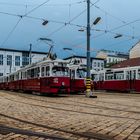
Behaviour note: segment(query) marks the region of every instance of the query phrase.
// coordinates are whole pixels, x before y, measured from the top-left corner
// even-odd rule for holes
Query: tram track
[[[133,106],[128,104],[126,106],[125,104],[115,103],[113,102],[100,101],[98,100],[99,103],[101,102],[101,103],[108,103],[114,105],[124,106],[124,107],[135,107],[135,108],[139,108],[139,106],[134,105]],[[85,102],[76,101],[76,103],[81,103],[82,105],[85,104],[90,106],[93,106],[93,104],[85,103]],[[25,94],[20,93],[20,95],[19,94],[15,96],[20,96],[21,97],[21,94],[22,94],[22,96],[24,96],[25,98],[29,98],[29,97],[24,96]],[[75,102],[75,101],[72,100],[70,99],[68,99],[67,101],[70,101],[70,102]],[[107,95],[115,96],[107,93],[104,94],[105,95],[107,94]],[[32,94],[28,94],[29,95],[32,96]],[[122,96],[125,96],[125,95],[122,95]],[[38,99],[35,99],[35,100],[38,100]],[[41,100],[41,101],[44,101],[44,100]],[[40,97],[39,95],[38,97]],[[101,107],[103,107],[102,105]],[[120,96],[120,94],[119,95]],[[32,98],[32,99],[34,99]],[[6,92],[7,93],[7,92]],[[9,94],[10,94],[10,93]],[[15,94],[14,94],[15,95]],[[26,94],[27,95],[27,94]],[[34,95],[33,96],[34,96]],[[77,96],[77,95],[76,96]],[[80,95],[79,96],[80,96]],[[45,97],[45,96],[44,97]],[[75,98],[75,97],[74,97]],[[136,97],[137,98],[137,97]],[[31,98],[30,98],[31,99]],[[48,102],[48,101],[47,101]],[[49,101],[50,102],[50,101]],[[67,103],[66,103],[67,104]]]
[[[36,127],[44,128],[59,132],[63,132],[67,134],[73,134],[71,135],[76,136],[89,139],[105,140],[113,140],[113,138],[109,136],[96,133],[91,132],[93,133],[83,132],[83,133],[71,131],[66,130],[59,128],[51,127],[49,126],[36,123],[24,120],[10,116],[0,113],[0,116],[3,117],[10,119],[11,119],[18,122],[23,123],[30,125],[32,125]],[[49,138],[53,139],[53,138],[57,140],[66,140],[66,138],[55,136],[47,135],[46,133],[42,133],[34,132],[30,130],[26,130],[20,129],[13,127],[11,127],[0,124],[0,131],[2,130],[3,132],[3,130],[13,133],[11,132],[24,135],[33,136],[41,137],[45,138]]]
[[[82,111],[78,111],[70,109],[68,109],[57,107],[52,106],[40,105],[32,103],[25,102],[21,101],[18,101],[14,99],[15,100],[11,99],[10,99],[6,97],[3,97],[6,99],[10,101],[19,103],[23,104],[37,107],[48,108],[53,109],[59,111],[57,110],[62,111],[69,112],[81,114],[88,115],[93,115],[107,117],[116,118],[121,119],[119,118],[124,119],[135,120],[140,121],[140,118],[125,117],[121,116],[111,115],[105,114],[95,113]],[[126,110],[125,112],[127,112]]]
[[[94,108],[99,109],[103,109],[117,111],[121,111],[130,113],[139,114],[140,114],[140,112],[138,111],[127,110],[115,108],[112,108],[99,105],[95,105],[83,102],[70,100],[68,99],[70,102],[76,103],[80,103],[81,105],[78,104],[79,107],[88,108],[86,107],[93,109]],[[23,95],[19,94],[21,95],[18,94],[18,95],[15,96],[22,97],[28,99],[37,101],[46,103],[46,101],[41,99],[37,99],[30,97],[29,98],[29,94],[27,98],[26,96],[22,94]],[[73,104],[69,103],[64,103],[52,101],[47,101],[47,103],[58,104],[60,105],[61,103],[63,105],[74,106]],[[138,105],[137,108],[139,108]],[[119,105],[121,104],[116,104]],[[8,97],[7,99],[9,99]],[[86,105],[83,105],[84,104]]]
[[[3,125],[0,125],[0,133],[3,134],[13,133],[18,134],[29,136],[39,137],[47,139],[58,140],[68,140],[68,139],[56,136],[49,135],[44,133],[34,132],[30,130],[25,130],[17,128],[7,126]]]
[[[8,92],[8,94],[12,95],[10,94],[13,93],[11,94],[15,93],[13,94],[20,97],[24,97],[28,99],[31,99],[39,101],[43,101],[45,100],[40,100],[32,98],[29,98],[29,96],[35,96],[36,98],[36,95],[30,94],[25,94],[21,93],[17,92],[19,93],[12,92]],[[108,103],[113,105],[117,105],[127,107],[132,107],[139,108],[139,106],[132,105],[134,106],[127,104],[128,105],[118,103],[103,101],[99,101],[98,99],[98,103],[101,103],[99,102],[104,103]],[[81,103],[82,105],[85,104],[91,106],[93,106],[93,104],[85,103],[86,102],[75,101],[77,102],[75,103]],[[66,101],[75,102],[74,100],[69,99]],[[113,96],[113,95],[106,93],[104,94],[107,95],[105,94],[109,95]],[[56,102],[48,101],[46,102],[49,102],[52,103],[50,102],[54,103]],[[67,104],[70,105],[68,103],[65,103],[66,106]],[[41,97],[43,96],[39,96],[37,97]],[[103,107],[105,106],[101,106],[99,107]],[[28,95],[28,97],[25,96]],[[108,106],[107,109],[109,109]],[[2,91],[4,92],[6,91]],[[7,94],[7,90],[6,92]],[[125,96],[124,94],[123,96]],[[60,102],[59,104],[61,104]],[[122,111],[124,111],[123,109]]]

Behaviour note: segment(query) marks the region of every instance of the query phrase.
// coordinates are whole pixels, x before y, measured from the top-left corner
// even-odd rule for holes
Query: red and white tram
[[[105,90],[120,91],[124,92],[125,91],[130,92],[128,91],[133,91],[140,92],[140,66],[135,66],[133,67],[116,68],[113,68],[100,71],[95,77],[94,82],[94,86],[95,90]]]
[[[53,93],[55,94],[63,92],[68,93],[70,92],[70,78],[69,69],[67,66],[67,62],[59,59],[53,60],[48,59],[25,67],[21,69],[16,72],[11,74],[6,77],[1,77],[0,80],[0,88],[3,89],[16,90],[29,91],[43,93]]]
[[[83,92],[86,90],[86,84],[85,80],[86,74],[86,68],[83,66],[79,64],[71,64],[73,65],[69,64],[70,74],[70,91],[74,93]]]

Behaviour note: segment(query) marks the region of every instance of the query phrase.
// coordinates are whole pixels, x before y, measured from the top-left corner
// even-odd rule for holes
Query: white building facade
[[[130,49],[129,53],[129,57],[130,59],[135,58],[136,58],[140,57],[140,41],[138,42]]]
[[[106,66],[111,63],[115,63],[113,64],[120,62],[121,62],[128,59],[129,58],[129,54],[118,52],[111,51],[107,50],[102,50],[98,52],[96,58],[101,58],[105,60],[106,64]]]
[[[12,49],[6,49],[0,48],[0,76],[5,76],[10,73],[14,72],[21,68],[21,67],[29,64],[30,62],[30,55],[29,51],[16,50]],[[48,53],[40,52],[34,52],[34,50],[31,54],[31,57],[32,63],[42,60],[47,54]]]
[[[104,59],[97,58],[91,57],[91,69],[97,71],[103,70],[104,68],[105,63]],[[87,58],[84,56],[70,56],[72,57],[68,57],[63,60],[65,60],[70,61],[74,63],[80,63],[84,65],[88,64],[87,63]]]

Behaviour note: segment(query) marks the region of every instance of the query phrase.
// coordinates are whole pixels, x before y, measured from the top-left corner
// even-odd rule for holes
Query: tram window
[[[80,78],[85,78],[86,76],[86,71],[83,69],[77,69],[77,77]]]
[[[131,79],[136,79],[136,70],[133,70],[132,72]]]
[[[112,80],[114,78],[113,75],[114,74],[106,74],[106,80]]]
[[[27,77],[28,79],[31,78],[31,70],[28,70],[27,73]]]
[[[34,69],[34,76],[35,78],[39,77],[40,73],[40,71],[39,67],[38,67]]]
[[[69,71],[67,67],[62,67],[54,66],[52,69],[52,74],[56,76],[68,76],[69,75]]]
[[[27,70],[25,73],[25,80],[27,77]]]
[[[140,79],[140,69],[138,69],[138,79]]]
[[[126,73],[126,80],[129,80],[130,79],[130,75],[128,70]]]
[[[31,75],[30,75],[32,79],[35,75],[35,69],[31,69]]]
[[[45,75],[45,68],[43,66],[41,69],[41,76],[44,77]]]
[[[21,71],[21,80],[23,77],[23,73]]]
[[[14,81],[14,75],[11,75],[10,77],[10,81]]]
[[[124,78],[124,73],[122,72],[118,72],[114,73],[114,79],[119,80],[125,79]]]
[[[15,80],[19,80],[19,73],[17,73],[15,77]]]
[[[99,80],[102,81],[104,80],[104,74],[100,74],[99,76]]]
[[[75,77],[75,70],[71,70],[71,78],[74,79]]]
[[[46,68],[46,76],[49,76],[50,74],[50,67],[48,65]]]

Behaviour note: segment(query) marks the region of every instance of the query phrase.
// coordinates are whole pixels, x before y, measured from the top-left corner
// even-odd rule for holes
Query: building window
[[[27,52],[28,53],[24,52],[22,54],[22,65],[24,66],[29,64],[29,53]]]
[[[0,73],[0,76],[3,76],[3,73]]]
[[[15,56],[15,66],[20,66],[20,56]]]
[[[3,65],[3,55],[1,53],[0,58],[0,65]]]
[[[12,55],[7,55],[7,65],[13,66],[12,65]]]
[[[101,63],[101,67],[103,68],[104,67],[104,63]]]
[[[98,67],[100,67],[100,62],[98,62]]]
[[[94,62],[94,67],[96,67],[96,62]]]

